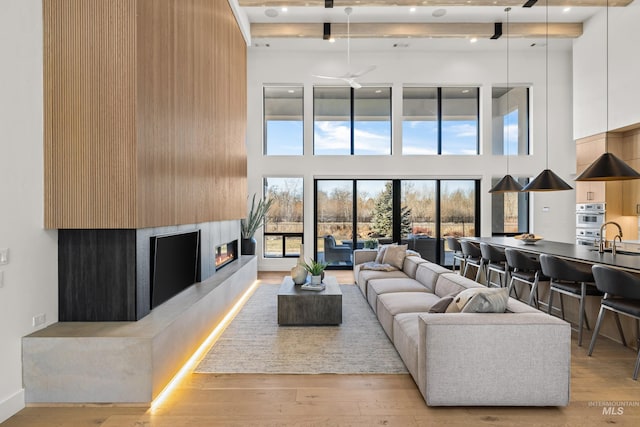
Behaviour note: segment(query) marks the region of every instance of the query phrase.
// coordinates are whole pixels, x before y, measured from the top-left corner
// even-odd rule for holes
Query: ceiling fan
[[[351,72],[350,49],[350,16],[353,10],[351,7],[346,7],[344,11],[347,16],[347,73],[343,75],[339,76],[312,75],[313,77],[336,80],[341,80],[349,84],[352,88],[357,89],[361,88],[363,86],[355,80],[377,68],[375,65],[369,66],[357,72]]]

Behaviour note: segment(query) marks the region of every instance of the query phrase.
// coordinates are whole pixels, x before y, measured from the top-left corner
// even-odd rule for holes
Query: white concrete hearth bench
[[[489,289],[476,282],[417,256],[405,256],[394,271],[378,271],[380,262],[373,263],[377,255],[376,250],[355,250],[354,255],[354,275],[358,286],[377,316],[383,328],[394,345],[429,406],[568,406],[570,394],[571,325],[507,296],[506,289]],[[501,294],[501,308],[504,312],[449,312],[449,300],[456,306],[457,294],[471,288],[483,288],[485,296],[494,291]],[[428,313],[435,303],[448,309],[443,313]]]
[[[210,278],[186,289],[168,301],[152,310],[150,314],[135,322],[59,322],[23,338],[23,379],[26,403],[150,403],[155,399],[217,324],[257,278],[257,258],[253,256],[241,256],[238,260],[217,272]]]

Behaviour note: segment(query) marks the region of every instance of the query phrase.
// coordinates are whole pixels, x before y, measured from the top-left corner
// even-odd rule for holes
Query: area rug
[[[277,326],[277,296],[279,285],[261,284],[236,317],[197,367],[195,373],[262,373],[285,374],[392,374],[408,373],[394,347],[379,324],[375,315],[355,285],[341,285],[343,296],[343,323],[338,326]]]

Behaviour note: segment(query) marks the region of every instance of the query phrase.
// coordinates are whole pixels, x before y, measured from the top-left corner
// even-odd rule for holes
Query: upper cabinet
[[[602,154],[605,152],[605,134],[604,133],[580,139],[576,141],[576,173],[579,174]],[[601,202],[606,202],[606,187],[604,182],[592,182],[582,181],[580,182],[575,182],[576,196],[576,203]]]
[[[623,134],[623,149],[621,158],[637,171],[640,171],[640,129],[634,129]],[[637,216],[640,215],[640,180],[629,180],[622,183],[623,190],[622,203],[623,215]]]
[[[139,0],[43,0],[44,35],[44,83],[45,227],[51,228],[96,229],[118,228],[129,229],[239,219],[246,215],[246,43],[227,1]]]

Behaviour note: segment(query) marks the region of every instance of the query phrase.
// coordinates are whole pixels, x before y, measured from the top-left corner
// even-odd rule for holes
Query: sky
[[[267,124],[266,155],[303,155],[303,121],[279,121],[269,120]],[[391,125],[389,121],[354,121],[354,146],[356,155],[390,155],[391,145]],[[316,121],[314,125],[314,155],[350,155],[350,123],[346,121]],[[478,129],[476,121],[443,121],[442,126],[442,155],[477,155],[477,139]],[[404,121],[402,131],[403,145],[402,154],[407,155],[437,155],[437,127],[435,121]],[[510,137],[510,148],[517,146],[517,138]]]

